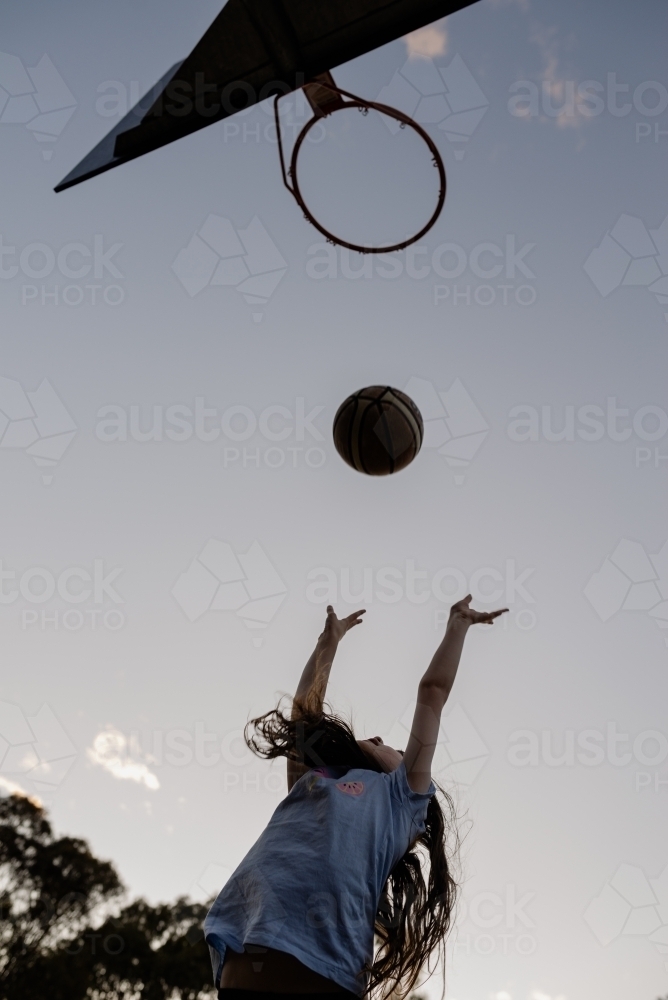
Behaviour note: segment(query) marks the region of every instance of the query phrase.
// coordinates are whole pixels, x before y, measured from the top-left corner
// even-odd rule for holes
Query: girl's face
[[[377,736],[367,739],[358,741],[359,745],[364,752],[381,767],[382,771],[386,773],[392,772],[400,765],[403,756],[401,752],[384,744],[382,739]]]

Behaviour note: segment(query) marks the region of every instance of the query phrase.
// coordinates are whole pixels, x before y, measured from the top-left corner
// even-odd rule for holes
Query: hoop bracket
[[[387,253],[404,249],[421,238],[433,227],[443,208],[447,186],[445,168],[438,148],[426,131],[413,119],[399,110],[377,102],[367,101],[336,86],[330,72],[316,77],[302,87],[314,113],[313,117],[307,121],[296,139],[291,156],[290,167],[286,170],[278,103],[282,95],[277,93],[274,100],[274,111],[277,133],[280,164],[285,186],[295,199],[307,220],[331,242],[363,254]],[[303,143],[311,128],[324,117],[337,111],[355,107],[366,114],[370,110],[375,110],[398,121],[401,127],[410,127],[420,136],[428,147],[439,176],[439,190],[436,207],[428,221],[416,234],[398,243],[379,247],[363,246],[346,241],[336,236],[328,230],[315,218],[306,204],[299,186],[297,171],[297,161]]]
[[[330,71],[316,77],[302,88],[316,117],[324,117],[344,106],[345,103],[337,89]]]

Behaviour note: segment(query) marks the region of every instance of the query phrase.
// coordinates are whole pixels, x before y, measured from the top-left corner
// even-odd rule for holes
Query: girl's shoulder
[[[346,766],[322,766],[311,769],[308,773],[310,774],[334,780],[339,780],[345,776],[351,769]]]

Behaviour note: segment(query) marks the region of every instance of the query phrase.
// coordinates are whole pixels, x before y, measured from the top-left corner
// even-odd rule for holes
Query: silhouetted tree
[[[183,1000],[200,1000],[216,996],[211,984],[211,967],[201,928],[207,907],[179,897],[174,903],[152,906],[141,899],[121,907],[123,887],[112,864],[95,858],[84,840],[67,837],[56,838],[42,808],[25,796],[0,797],[0,1000],[133,1000],[164,1000],[179,997]]]

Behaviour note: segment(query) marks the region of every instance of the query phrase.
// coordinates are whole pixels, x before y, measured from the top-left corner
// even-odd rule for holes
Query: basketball
[[[392,474],[408,466],[419,452],[423,438],[423,422],[420,412],[414,402],[403,391],[387,386],[371,386],[355,392],[342,403],[335,416],[333,426],[333,436],[336,449],[345,462],[358,471],[375,476]]]

